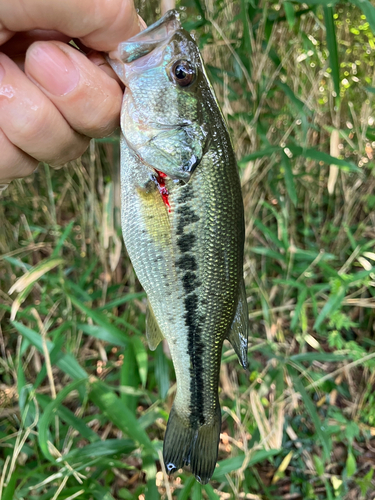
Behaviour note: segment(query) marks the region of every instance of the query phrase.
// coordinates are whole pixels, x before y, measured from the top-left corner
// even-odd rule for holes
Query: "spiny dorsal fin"
[[[248,310],[244,281],[242,278],[239,288],[239,298],[237,308],[231,328],[227,338],[234,349],[242,366],[246,369],[248,368],[247,352],[249,327]]]
[[[159,326],[154,315],[150,302],[148,301],[146,313],[146,336],[150,350],[154,351],[158,345],[164,337],[160,330]]]

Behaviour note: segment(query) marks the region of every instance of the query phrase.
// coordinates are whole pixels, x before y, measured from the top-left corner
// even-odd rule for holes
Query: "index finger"
[[[107,51],[115,50],[120,42],[133,36],[140,31],[139,20],[132,0],[78,0],[37,0],[30,1],[18,0],[13,0],[9,2],[0,2],[0,45],[8,40],[14,32],[34,30],[34,29],[55,30],[74,38],[78,38],[87,46],[99,51]]]

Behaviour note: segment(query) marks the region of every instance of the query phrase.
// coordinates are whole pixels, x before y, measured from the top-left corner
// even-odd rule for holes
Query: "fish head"
[[[128,146],[141,160],[151,168],[162,172],[171,178],[187,182],[207,150],[209,138],[209,121],[207,111],[207,92],[210,87],[197,45],[189,33],[182,28],[176,11],[170,11],[156,23],[134,37],[120,44],[116,53],[112,55],[111,64],[125,85],[125,89],[121,119],[121,128]]]

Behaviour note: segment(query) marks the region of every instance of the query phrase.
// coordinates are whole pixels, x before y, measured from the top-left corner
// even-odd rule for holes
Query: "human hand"
[[[115,75],[99,51],[114,51],[120,42],[138,33],[141,25],[132,0],[27,0],[13,0],[0,3],[0,185],[31,174],[41,160],[58,166],[80,156],[87,148],[90,138],[107,136],[118,126],[122,95],[122,91]],[[72,38],[81,46],[87,55],[67,44]]]

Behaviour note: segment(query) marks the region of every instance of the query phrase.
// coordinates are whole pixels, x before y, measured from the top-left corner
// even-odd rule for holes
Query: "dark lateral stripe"
[[[181,253],[185,253],[191,250],[192,250],[193,247],[196,240],[196,236],[192,233],[187,233],[189,234],[184,234],[178,238],[177,243],[178,246],[181,252]]]
[[[182,271],[181,275],[182,284],[186,295],[184,301],[185,313],[184,318],[187,329],[188,353],[190,360],[190,400],[189,404],[190,416],[190,423],[194,429],[205,423],[204,415],[203,364],[204,345],[202,341],[202,324],[204,324],[204,318],[200,317],[198,312],[199,300],[199,292],[196,290],[202,285],[197,276],[198,267],[198,263],[195,257],[192,253],[196,242],[196,235],[192,232],[188,232],[190,225],[200,220],[199,215],[194,211],[194,207],[190,204],[194,199],[194,191],[191,185],[187,185],[182,188],[179,196],[177,200],[177,207],[175,212],[177,217],[177,225],[176,229],[177,245],[181,254],[179,258],[176,262],[176,266]]]
[[[201,285],[201,283],[197,278],[196,274],[192,272],[188,271],[183,275],[182,280],[183,286],[186,293],[187,294],[191,293],[192,292]]]
[[[182,235],[186,226],[192,223],[196,222],[200,220],[200,218],[189,206],[185,205],[177,208],[176,212],[180,215],[176,233],[178,235]]]
[[[193,271],[197,270],[197,263],[195,258],[193,255],[185,254],[184,254],[176,261],[176,265],[181,269],[187,271]]]
[[[180,194],[178,198],[177,199],[177,204],[181,204],[190,201],[194,196],[193,189],[191,184],[187,184],[180,190]]]
[[[198,314],[198,297],[194,292],[185,298],[184,303],[186,312],[185,317],[185,323],[188,328],[188,352],[191,361],[190,374],[190,381],[191,385],[190,396],[190,421],[192,426],[196,428],[199,425],[203,425],[205,422],[203,411],[204,411],[204,402],[203,363],[204,345],[201,339],[202,335],[201,320]]]

